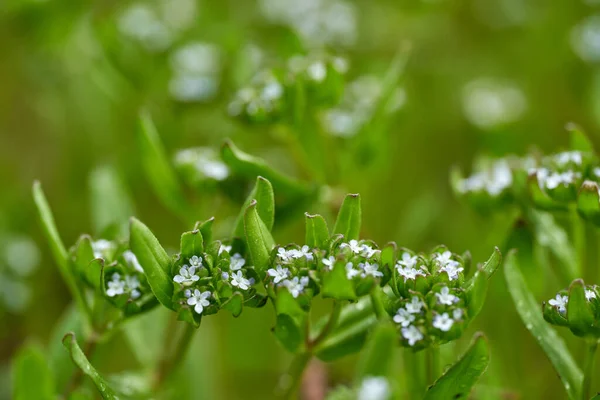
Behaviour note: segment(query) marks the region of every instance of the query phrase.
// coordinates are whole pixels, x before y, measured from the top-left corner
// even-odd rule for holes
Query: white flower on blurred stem
[[[414,268],[417,263],[418,260],[417,256],[411,256],[409,253],[405,252],[402,255],[402,260],[397,261],[397,264],[402,265],[409,268]]]
[[[123,35],[137,41],[145,47],[147,51],[156,52],[160,52],[166,50],[171,44],[174,38],[173,32],[160,19],[154,9],[143,3],[135,3],[128,7],[120,16],[118,22],[119,31]]]
[[[521,89],[515,84],[508,81],[486,78],[481,78],[472,81],[465,85],[462,96],[463,110],[466,117],[472,124],[483,129],[490,129],[517,121],[527,109],[527,101],[525,96]]]
[[[252,283],[251,281],[243,277],[242,271],[238,270],[236,273],[232,273],[231,278],[231,284],[236,287],[240,288],[242,290],[248,290]]]
[[[340,109],[332,109],[327,111],[323,115],[323,119],[322,121],[327,131],[331,134],[335,136],[348,138],[356,134],[361,123],[356,119],[351,111]]]
[[[503,191],[512,185],[513,179],[511,168],[506,160],[497,160],[489,170],[484,171],[474,174],[460,182],[460,186],[459,190],[464,193],[475,191],[486,190],[490,195],[495,196],[499,195]]]
[[[346,269],[346,273],[347,279],[351,280],[352,279],[357,276],[361,273],[360,270],[356,269],[355,270],[352,262],[348,262],[345,267]]]
[[[273,282],[276,284],[286,279],[290,275],[289,270],[288,268],[284,268],[277,264],[276,269],[270,268],[267,272],[269,276],[273,277]]]
[[[459,298],[452,294],[451,294],[449,289],[446,285],[441,289],[440,293],[434,293],[438,300],[438,303],[444,305],[452,305],[457,302],[458,302]]]
[[[566,313],[566,308],[569,300],[568,296],[563,296],[559,294],[557,294],[555,298],[548,301],[548,303],[552,306],[556,307],[559,312],[559,313],[564,314]]]
[[[237,271],[239,270],[245,265],[246,261],[239,253],[235,253],[230,259],[230,269],[233,271]]]
[[[123,252],[123,257],[128,265],[135,269],[138,272],[142,273],[144,272],[142,267],[137,258],[133,252],[129,250],[127,250]]]
[[[586,300],[591,301],[591,299],[593,299],[597,298],[597,297],[596,293],[593,290],[587,289],[586,288],[585,293]]]
[[[358,392],[358,396],[357,400],[389,400],[391,393],[389,384],[384,377],[365,377],[362,382]]]
[[[317,82],[321,82],[325,79],[327,74],[327,70],[325,65],[322,61],[318,61],[309,65],[307,69],[307,75],[313,80]]]
[[[208,298],[212,297],[211,296],[211,292],[209,291],[200,292],[197,288],[193,292],[189,289],[186,289],[184,294],[187,298],[187,305],[194,306],[194,310],[197,314],[201,314],[203,312],[204,308],[210,305]]]
[[[458,320],[462,319],[463,315],[463,310],[459,308],[453,310],[453,315],[452,315],[454,320]]]
[[[218,251],[218,255],[221,255],[223,251],[229,253],[231,251],[232,247],[233,246],[223,245],[221,244]]]
[[[360,246],[357,240],[350,240],[350,242],[348,243],[342,243],[340,244],[340,248],[344,249],[345,248],[349,248],[352,252],[356,254],[360,254],[362,250],[362,246]]]
[[[200,175],[200,178],[207,178],[219,181],[225,180],[229,175],[229,168],[219,159],[217,154],[214,149],[205,147],[183,149],[175,154],[174,161],[177,167],[183,167],[195,170]]]
[[[554,189],[561,185],[567,186],[572,183],[579,175],[571,171],[566,171],[561,173],[556,173],[558,172],[553,173],[545,179],[545,186],[549,189]]]
[[[406,309],[409,313],[414,314],[420,313],[422,308],[424,304],[417,296],[413,296],[410,302],[405,305]]]
[[[191,257],[189,261],[190,266],[196,268],[196,269],[200,269],[202,266],[202,257],[196,256],[195,255]]]
[[[458,279],[459,275],[464,269],[462,266],[461,268],[459,263],[453,260],[451,260],[446,264],[440,268],[440,271],[445,272],[446,272],[450,281],[457,279]]]
[[[363,277],[369,276],[378,277],[383,277],[383,273],[378,270],[378,264],[371,264],[368,262],[364,262],[366,263],[360,263],[359,266],[363,271],[364,272],[360,275]]]
[[[187,74],[194,76],[211,76],[220,72],[221,64],[221,57],[219,48],[212,44],[195,41],[180,47],[173,53],[170,60],[172,68],[176,73]]]
[[[274,80],[265,85],[261,91],[260,96],[265,100],[272,101],[277,100],[281,98],[283,94],[283,87],[278,81]]]
[[[571,34],[571,46],[576,54],[584,61],[594,63],[600,61],[600,15],[593,15],[586,18],[572,29]]]
[[[226,179],[229,175],[229,169],[226,164],[220,161],[216,160],[199,160],[197,164],[197,169],[203,173],[206,177],[214,179],[218,181],[222,181]]]
[[[213,99],[217,93],[219,85],[219,82],[217,78],[213,76],[198,76],[182,74],[177,73],[169,82],[169,91],[171,95],[175,100],[183,102],[194,102],[207,101]]]
[[[174,282],[181,284],[184,286],[189,286],[195,282],[199,280],[199,276],[196,273],[196,267],[193,266],[183,265],[180,270],[178,275],[176,275],[173,279]]]
[[[361,255],[366,258],[369,259],[371,258],[379,252],[379,250],[375,249],[370,246],[366,244],[363,244],[362,247],[362,251]]]
[[[309,282],[309,277],[303,277],[299,278],[294,276],[291,280],[287,279],[283,281],[283,285],[287,288],[294,298],[296,298],[302,293]]]
[[[566,152],[562,152],[555,155],[555,159],[558,164],[562,166],[563,166],[569,163],[573,163],[578,165],[582,164],[582,153],[578,151],[568,151]]]
[[[303,257],[305,257],[308,261],[312,261],[314,259],[313,254],[310,249],[309,246],[305,245],[299,250],[291,250],[292,257],[297,259]]]
[[[38,266],[40,262],[40,252],[34,240],[26,236],[16,235],[11,235],[11,238],[6,240],[4,251],[4,258],[9,268],[18,275],[22,277],[29,276]]]
[[[126,275],[125,278],[124,287],[125,285],[125,290],[131,294],[131,298],[133,299],[137,299],[141,294],[139,290],[137,289],[140,287],[140,283],[137,277],[133,275]]]
[[[322,263],[330,270],[332,270],[335,264],[336,259],[334,256],[330,256],[329,258],[322,259]]]
[[[445,332],[449,331],[454,323],[454,320],[449,317],[448,313],[444,313],[440,315],[439,314],[434,316],[433,323],[433,327]]]
[[[414,346],[415,343],[423,339],[423,335],[420,330],[413,325],[410,325],[412,326],[402,328],[401,331],[403,338],[407,339],[410,346]]]
[[[92,247],[95,258],[106,258],[108,252],[112,252],[116,247],[114,243],[110,241],[104,239],[100,239],[92,242]]]
[[[112,297],[123,294],[125,291],[125,281],[121,280],[120,274],[115,272],[112,276],[111,280],[107,282],[107,287],[106,294],[110,297]]]
[[[407,327],[408,326],[415,320],[415,316],[409,312],[404,308],[399,308],[393,318],[393,321],[399,324],[403,327]]]

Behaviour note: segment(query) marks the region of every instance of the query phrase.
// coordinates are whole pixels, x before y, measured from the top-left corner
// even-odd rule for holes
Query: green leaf
[[[579,191],[577,202],[577,208],[580,215],[585,219],[590,221],[596,225],[600,225],[600,197],[599,188],[597,183],[586,179],[583,183]]]
[[[476,272],[471,281],[471,283],[468,287],[466,291],[467,299],[467,305],[469,313],[469,317],[473,318],[478,315],[484,305],[485,299],[487,293],[488,285],[488,280],[487,276],[482,268]]]
[[[566,128],[570,133],[570,149],[575,151],[588,152],[594,153],[594,148],[592,143],[588,137],[580,126],[573,122],[566,123]]]
[[[330,236],[326,221],[322,216],[317,214],[313,215],[305,212],[306,236],[306,244],[311,248],[326,249],[329,243]]]
[[[150,115],[145,112],[141,112],[139,119],[139,150],[141,154],[142,163],[146,176],[152,187],[156,195],[165,206],[176,215],[180,216],[184,221],[188,221],[190,217],[190,211],[181,186],[176,174],[170,163]]]
[[[598,329],[593,327],[595,320],[594,313],[590,306],[590,302],[586,300],[585,291],[585,285],[582,279],[577,279],[570,284],[569,291],[569,299],[567,305],[567,318],[570,330],[577,336],[593,336],[598,333]]]
[[[398,339],[398,332],[396,327],[386,321],[376,326],[372,332],[363,351],[357,367],[357,380],[370,376],[382,376],[386,377],[391,375],[394,358],[394,352]]]
[[[333,234],[340,234],[344,235],[344,239],[348,241],[353,239],[358,240],[361,226],[361,203],[359,194],[347,194],[339,211],[333,230]]]
[[[92,171],[89,177],[90,196],[92,215],[92,220],[94,231],[98,236],[113,239],[126,236],[127,224],[128,218],[134,213],[132,201],[126,187],[120,178],[115,168],[108,166],[103,166]]]
[[[264,277],[266,269],[268,266],[271,252],[275,245],[274,241],[268,229],[258,214],[257,205],[257,201],[253,200],[246,210],[244,215],[246,244],[250,253],[253,264],[261,277]]]
[[[498,247],[495,247],[493,252],[489,259],[486,262],[481,269],[482,271],[488,279],[494,274],[500,265],[502,260],[502,256]]]
[[[340,300],[355,300],[356,296],[353,283],[348,279],[347,279],[345,266],[343,262],[336,261],[336,262],[332,270],[324,274],[322,287],[323,293],[322,292],[323,297],[328,297]]]
[[[226,301],[222,304],[221,308],[225,309],[231,312],[234,317],[238,317],[242,312],[243,304],[244,299],[242,293],[236,292]]]
[[[262,159],[243,152],[234,145],[232,141],[228,140],[223,145],[221,151],[221,156],[224,162],[238,175],[251,179],[261,176],[270,181],[276,191],[281,194],[293,197],[299,196],[301,197],[310,195],[314,190],[302,183],[282,174],[271,167]]]
[[[95,257],[92,245],[92,241],[89,235],[82,235],[76,244],[74,258],[74,264],[80,275],[82,277],[91,285],[95,288],[100,287],[100,271],[89,264]]]
[[[515,252],[511,252],[506,259],[504,266],[505,277],[509,291],[515,304],[517,310],[526,327],[541,346],[557,372],[571,400],[579,400],[583,374],[569,352],[563,340],[556,332],[543,318],[540,306],[529,290],[520,270],[520,266]]]
[[[395,266],[396,259],[397,247],[395,242],[391,242],[386,244],[381,251],[381,261],[382,265],[391,268]]]
[[[65,352],[61,342],[65,332],[73,331],[78,335],[84,335],[82,317],[79,310],[75,304],[70,304],[64,311],[50,332],[47,351],[49,365],[53,375],[57,392],[61,393],[67,389],[67,386],[76,368],[70,360],[69,355]]]
[[[216,218],[212,217],[211,218],[201,223],[197,223],[195,227],[195,229],[201,230],[200,231],[200,232],[203,238],[205,246],[210,243],[211,243],[212,239],[212,227],[215,219]]]
[[[89,308],[81,289],[78,284],[76,276],[70,267],[67,252],[56,227],[53,215],[44,194],[40,183],[36,181],[33,186],[33,196],[44,233],[49,244],[55,261],[59,269],[62,278],[66,284],[75,300],[83,315],[89,316],[90,312]]]
[[[424,400],[451,399],[467,399],[472,388],[487,368],[490,358],[489,346],[483,334],[476,332],[473,342],[461,358],[444,373],[428,390],[425,395]]]
[[[51,371],[46,361],[43,351],[38,346],[28,345],[20,349],[12,363],[13,376],[12,385],[13,390],[12,397],[15,400],[51,400],[55,398],[55,389]]]
[[[541,209],[550,211],[557,210],[567,210],[565,204],[558,202],[553,199],[545,192],[541,189],[539,180],[536,171],[535,173],[530,174],[527,180],[527,187],[530,199],[536,206]]]
[[[170,270],[171,260],[164,249],[147,226],[135,218],[131,218],[130,223],[130,245],[131,249],[138,259],[144,271],[152,291],[162,305],[173,310],[172,298],[173,292],[173,283],[170,274]]]
[[[70,332],[65,335],[63,339],[63,344],[69,352],[73,361],[81,370],[85,374],[92,380],[103,399],[114,400],[118,400],[119,397],[100,375],[95,368],[91,365],[86,356],[82,351],[77,343],[76,338],[74,333]]]
[[[181,237],[180,245],[181,255],[184,261],[189,260],[193,256],[201,256],[204,250],[204,241],[200,230],[196,229],[195,230],[183,233]]]
[[[287,314],[277,314],[276,324],[274,328],[274,334],[287,351],[295,353],[302,341],[302,331],[291,316]]]
[[[372,327],[378,322],[377,318],[371,309],[370,313],[359,319],[355,320],[351,323],[339,325],[332,332],[322,343],[318,345],[315,352],[318,358],[325,362],[329,362],[359,351],[363,348],[369,332]]]
[[[246,210],[253,201],[257,201],[257,213],[269,231],[273,229],[275,210],[275,204],[273,188],[270,182],[266,179],[260,176],[259,176],[253,189],[245,201],[237,218],[234,227],[232,238],[243,238],[245,230],[244,225],[244,217]]]

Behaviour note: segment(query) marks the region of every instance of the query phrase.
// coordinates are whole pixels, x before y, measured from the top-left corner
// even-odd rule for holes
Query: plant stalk
[[[587,400],[591,398],[591,392],[594,372],[596,351],[598,346],[599,340],[595,339],[589,341],[588,346],[588,351],[586,354],[586,358],[584,368],[584,377],[582,385],[582,400]]]
[[[163,355],[157,367],[154,382],[154,388],[158,389],[177,368],[182,362],[191,342],[196,329],[194,326],[188,323],[183,323],[183,327],[178,329],[179,323],[174,316],[170,322],[169,326],[165,333],[165,344],[163,347]],[[179,334],[177,335],[177,329]]]
[[[440,349],[437,347],[432,347],[427,350],[426,358],[427,356],[427,363],[426,367],[427,373],[427,385],[431,385],[439,378],[441,374],[440,353]]]

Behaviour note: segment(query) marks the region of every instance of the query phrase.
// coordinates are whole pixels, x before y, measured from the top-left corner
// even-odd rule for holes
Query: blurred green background
[[[468,170],[475,155],[522,154],[533,146],[549,152],[567,145],[566,122],[578,122],[597,144],[600,110],[600,1],[482,0],[406,0],[402,1],[292,0],[231,1],[161,0],[143,2],[20,0],[2,0],[0,12],[0,398],[10,398],[9,359],[26,340],[48,344],[54,326],[70,302],[37,223],[29,190],[34,179],[42,181],[65,243],[73,243],[80,233],[92,231],[88,175],[101,165],[115,166],[134,200],[135,214],[154,230],[162,243],[174,249],[186,225],[163,207],[145,178],[136,143],[135,128],[140,108],[151,112],[168,153],[192,146],[218,147],[227,136],[241,148],[263,157],[295,175],[283,145],[267,127],[245,125],[229,117],[226,107],[235,93],[261,68],[284,61],[294,55],[324,48],[349,60],[348,80],[369,74],[380,80],[401,44],[409,41],[412,49],[401,80],[401,100],[389,123],[384,140],[380,144],[390,159],[385,168],[357,176],[343,173],[336,189],[363,195],[363,235],[381,244],[393,240],[402,246],[424,251],[442,242],[458,253],[470,249],[476,262],[485,260],[495,245],[503,245],[503,218],[481,217],[453,198],[448,182],[449,167],[457,164]],[[199,369],[191,369],[194,381],[183,379],[193,398],[267,399],[289,359],[268,331],[275,320],[270,307],[259,310],[247,310],[239,320],[223,314],[205,320],[189,357]],[[553,368],[517,316],[500,274],[496,275],[484,311],[470,330],[485,330],[492,347],[492,363],[474,397],[478,398],[565,399]],[[92,358],[99,370],[108,373],[135,368],[135,358],[127,352],[123,339],[117,336]],[[178,51],[196,43],[204,52],[201,76],[192,76],[178,65]],[[331,383],[348,382],[352,375],[352,357],[329,365],[327,375]],[[539,265],[540,302],[562,286]],[[275,234],[280,243],[303,239],[302,224],[290,224]],[[198,218],[235,216],[231,208],[206,203]],[[335,142],[342,152],[353,137],[338,137]],[[582,352],[575,341],[568,339],[575,354]],[[467,336],[456,345],[462,349],[468,342]],[[118,348],[119,358],[106,357]]]

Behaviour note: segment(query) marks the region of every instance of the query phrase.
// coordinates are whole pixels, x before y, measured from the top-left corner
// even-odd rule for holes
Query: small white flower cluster
[[[92,242],[92,247],[94,258],[102,258],[104,259],[111,258],[112,254],[116,249],[116,245],[114,242],[103,239],[100,239]]]
[[[277,251],[277,257],[281,263],[286,264],[292,263],[295,260],[300,259],[304,257],[308,261],[314,261],[314,255],[308,246],[304,245],[300,250],[296,249],[287,250],[283,247],[279,247]]]
[[[198,281],[201,278],[195,273],[201,268],[203,268],[202,263],[202,258],[197,256],[192,256],[189,261],[190,265],[184,264],[180,269],[178,274],[174,276],[173,281],[184,286],[189,286]]]
[[[346,275],[349,280],[353,279],[354,277],[359,276],[362,278],[366,278],[368,276],[372,276],[376,278],[382,277],[385,275],[377,268],[379,268],[378,264],[372,263],[366,262],[357,264],[357,268],[354,268],[354,264],[352,262],[348,262],[345,267],[346,269]]]
[[[281,106],[284,94],[284,86],[271,71],[263,71],[256,76],[252,81],[250,86],[240,89],[228,106],[228,111],[231,116],[236,117],[245,114],[250,118],[257,117],[261,114],[267,115],[278,110]]]
[[[141,293],[139,289],[140,287],[140,283],[138,279],[135,275],[125,275],[123,279],[121,279],[121,274],[115,272],[107,283],[106,295],[110,297],[118,296],[124,294],[129,294],[131,299],[136,299],[140,297]]]
[[[309,278],[306,276],[296,276],[292,277],[292,273],[288,267],[282,267],[282,265],[277,265],[276,268],[272,268],[267,271],[268,275],[273,278],[273,283],[279,286],[286,287],[295,299],[305,290],[309,283]],[[284,264],[291,264],[293,261],[304,257],[307,261],[311,261],[315,258],[308,246],[304,245],[300,250],[294,249],[287,250],[283,247],[279,247],[277,253],[277,257],[280,263]]]
[[[231,285],[238,288],[242,290],[248,290],[255,282],[254,278],[249,278],[244,277],[242,269],[246,265],[246,260],[238,253],[234,253],[230,258],[230,262],[229,267],[231,274],[227,272],[222,272],[222,277],[225,281],[231,279]],[[231,250],[231,246],[224,246],[222,244],[219,250],[219,255],[225,250],[228,254]]]
[[[449,250],[444,252],[436,255],[435,259],[438,263],[440,267],[440,272],[446,272],[450,281],[458,279],[459,275],[465,268],[461,267],[459,262],[451,259],[452,254]]]
[[[577,151],[566,151],[568,152],[563,152],[555,154],[553,158],[558,165],[563,167],[569,164],[574,164],[580,166],[583,162],[583,156],[581,152]]]
[[[506,160],[497,160],[489,170],[478,172],[463,180],[459,184],[459,191],[463,193],[485,191],[492,196],[497,196],[512,185],[513,181],[513,175],[510,166]]]
[[[358,391],[357,400],[388,400],[391,395],[391,389],[389,384],[386,378],[378,376],[377,377],[369,376],[364,378]]]
[[[426,276],[426,272],[423,267],[415,268],[418,262],[418,256],[411,256],[409,253],[405,252],[402,255],[402,260],[398,260],[396,267],[397,272],[398,271],[399,275],[403,277],[405,282],[408,280],[416,280],[417,276]]]
[[[230,174],[229,168],[227,166],[218,156],[214,149],[205,147],[199,147],[181,150],[174,156],[174,162],[176,167],[184,172],[188,170],[194,171],[194,175],[199,176],[199,180],[210,179],[218,181],[222,181],[228,178]]]
[[[367,244],[361,244],[356,240],[351,240],[347,243],[341,243],[339,247],[341,249],[350,248],[351,252],[367,259],[371,258],[380,252],[379,250],[375,249]]]
[[[548,189],[552,190],[557,188],[560,186],[568,186],[575,183],[577,180],[581,178],[581,173],[570,170],[561,172],[551,171],[546,168],[539,168],[531,171],[535,173],[537,177],[539,185],[541,189]]]
[[[200,42],[191,42],[175,50],[171,57],[171,66],[173,71],[173,75],[169,83],[169,90],[171,95],[175,100],[183,102],[203,102],[211,100],[215,97],[219,90],[221,63],[220,50],[216,45]]]
[[[565,315],[567,310],[566,308],[569,300],[568,296],[564,295],[557,294],[554,299],[550,299],[548,302],[549,304],[557,309],[559,313]],[[587,298],[587,294],[586,292],[586,296]]]

